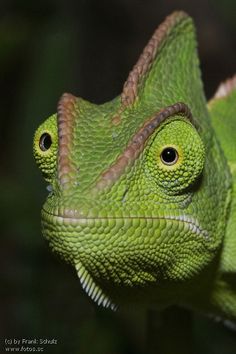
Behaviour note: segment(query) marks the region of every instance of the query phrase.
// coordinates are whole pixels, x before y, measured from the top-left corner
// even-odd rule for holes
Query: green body
[[[110,102],[100,105],[96,105],[68,94],[63,95],[58,106],[58,113],[47,119],[37,130],[34,140],[34,155],[38,164],[50,186],[50,192],[42,211],[42,221],[43,233],[52,248],[75,267],[83,287],[95,302],[112,308],[123,303],[140,303],[164,307],[175,303],[194,308],[207,313],[236,320],[236,196],[235,192],[236,172],[235,134],[236,128],[236,87],[234,78],[225,84],[216,98],[207,105],[202,87],[196,46],[194,26],[191,19],[184,12],[176,12],[167,18],[154,34],[128,77],[121,95]]]

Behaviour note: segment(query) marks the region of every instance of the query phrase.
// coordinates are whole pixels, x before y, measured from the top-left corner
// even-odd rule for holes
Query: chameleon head
[[[50,192],[42,211],[43,232],[53,250],[75,266],[83,286],[92,298],[106,305],[111,304],[102,287],[141,287],[171,279],[175,281],[191,277],[206,265],[212,256],[210,252],[205,252],[209,242],[208,229],[202,211],[204,202],[204,190],[201,186],[205,157],[205,149],[190,112],[186,105],[179,103],[161,110],[148,118],[142,126],[124,143],[122,136],[128,132],[125,125],[117,134],[110,124],[110,116],[104,113],[105,106],[98,115],[98,107],[65,93],[60,101],[57,116],[53,115],[40,126],[36,132],[34,140],[34,152],[35,158],[45,178],[50,184]]]
[[[211,262],[220,246],[224,215],[216,209],[225,210],[226,191],[225,176],[219,177],[222,167],[219,149],[211,133],[203,134],[201,129],[210,130],[196,62],[195,46],[191,46],[192,36],[192,23],[185,13],[175,13],[169,17],[154,35],[125,84],[121,96],[108,103],[98,106],[65,93],[59,102],[57,115],[50,116],[36,131],[34,139],[34,156],[46,180],[50,184],[48,197],[43,207],[42,214],[43,233],[53,250],[75,266],[82,285],[94,301],[105,306],[111,306],[116,290],[141,289],[169,283],[176,283],[193,277]],[[166,82],[165,91],[161,92],[163,75],[168,75],[169,70],[162,67],[170,64],[179,66],[183,72],[196,70],[192,80],[183,80],[177,70],[171,70],[171,80]],[[169,60],[173,38],[183,43],[175,48],[175,61]],[[152,62],[158,50],[160,59]],[[176,97],[189,103],[176,103]],[[174,84],[179,92],[171,90]],[[216,184],[211,184],[216,175]],[[181,50],[188,43],[186,51]],[[190,111],[193,107],[194,119]],[[215,197],[220,190],[220,197]],[[179,87],[179,81],[184,83]]]

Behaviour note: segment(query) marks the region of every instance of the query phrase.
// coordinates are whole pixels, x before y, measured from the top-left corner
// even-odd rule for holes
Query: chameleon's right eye
[[[52,139],[50,134],[46,132],[47,133],[43,133],[40,138],[39,142],[39,146],[42,151],[46,151],[49,150],[52,144]]]
[[[47,119],[44,123],[40,125],[35,134],[34,139],[33,145],[34,157],[38,166],[47,182],[51,183],[56,172],[57,159],[58,141],[57,125],[56,114]]]

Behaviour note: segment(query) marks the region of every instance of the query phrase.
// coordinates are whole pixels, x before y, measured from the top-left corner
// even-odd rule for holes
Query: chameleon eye
[[[44,123],[39,126],[35,133],[33,144],[33,152],[35,160],[45,179],[45,180],[51,184],[56,171],[57,159],[58,143],[58,139],[57,118],[55,114],[47,119]]]
[[[166,147],[161,153],[160,157],[163,164],[168,165],[173,165],[177,162],[179,157],[178,153],[175,148],[171,147]]]
[[[52,143],[51,135],[48,133],[43,133],[40,138],[39,142],[39,146],[42,151],[46,151],[51,147]]]
[[[176,195],[185,191],[196,181],[202,172],[204,166],[205,156],[205,151],[203,143],[200,136],[194,126],[187,122],[177,119],[167,123],[158,131],[148,150],[145,159],[147,175],[152,178],[159,187],[161,187],[165,194]]]

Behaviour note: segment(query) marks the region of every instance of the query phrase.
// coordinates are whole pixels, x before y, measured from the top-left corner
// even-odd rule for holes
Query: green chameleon
[[[236,317],[236,106],[236,76],[221,84],[212,100],[207,104],[203,90],[196,47],[195,31],[192,19],[183,12],[173,12],[156,30],[130,73],[120,96],[107,103],[96,105],[67,93],[63,94],[58,105],[58,111],[46,120],[35,132],[33,148],[35,159],[45,179],[48,183],[49,194],[42,210],[42,230],[53,251],[75,267],[82,286],[91,299],[99,305],[112,308],[127,303],[156,305],[159,309],[175,304],[234,321]]]

